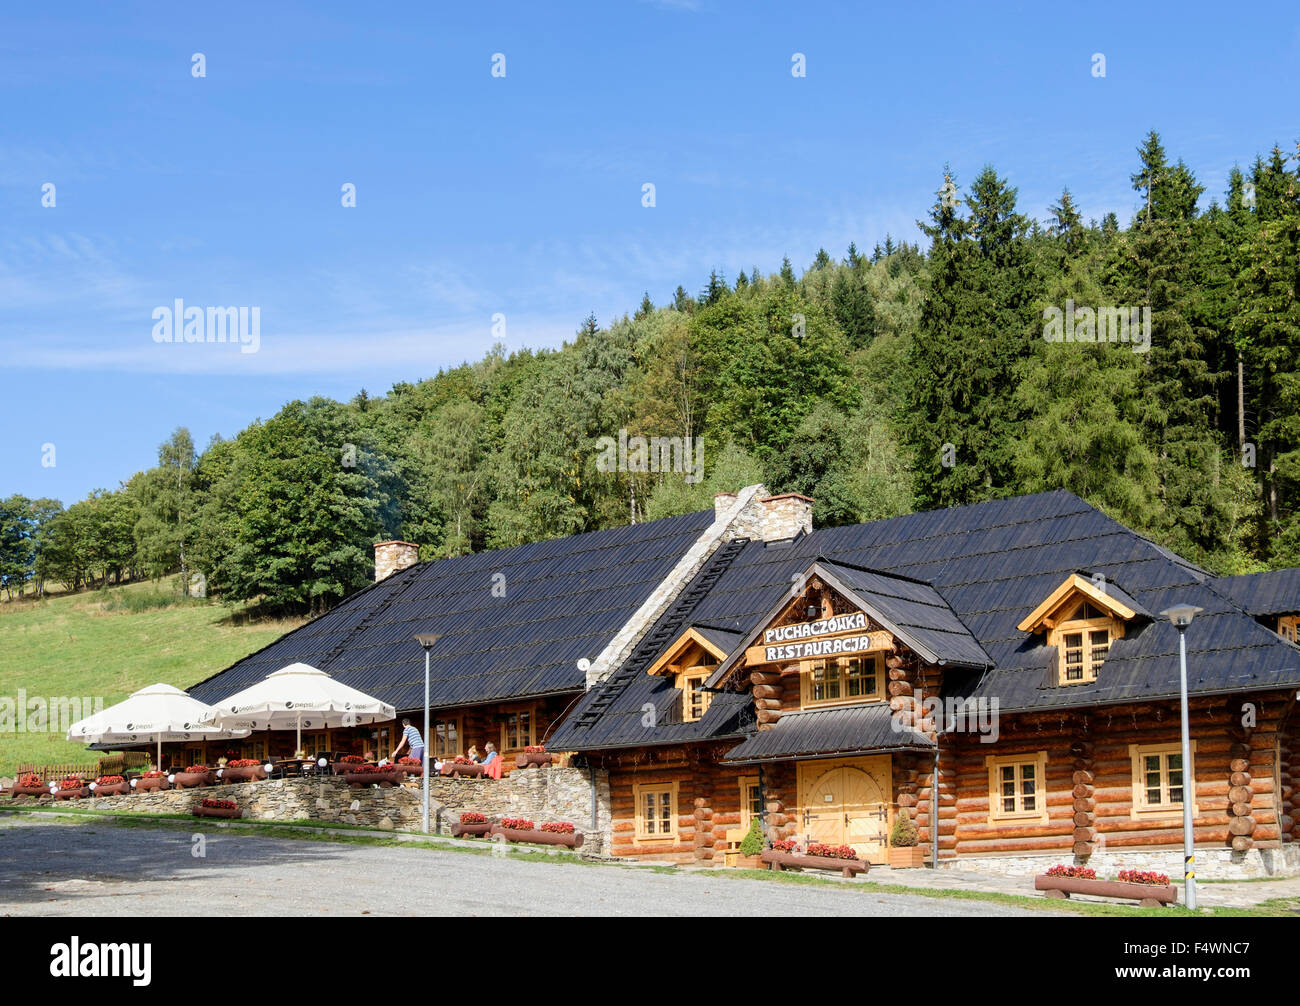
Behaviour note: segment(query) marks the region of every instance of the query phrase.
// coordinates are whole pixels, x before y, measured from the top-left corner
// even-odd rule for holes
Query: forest
[[[868,251],[851,244],[839,259],[822,249],[799,276],[787,257],[775,273],[711,274],[696,293],[679,286],[671,303],[654,304],[648,293],[635,310],[603,325],[589,315],[563,347],[487,355],[383,394],[289,402],[273,416],[201,447],[180,427],[160,446],[156,465],[72,504],[14,495],[0,501],[0,577],[9,598],[179,573],[195,593],[283,612],[321,612],[370,581],[373,542],[395,537],[420,543],[422,559],[448,557],[708,508],[714,493],[756,482],[812,496],[818,527],[1064,487],[1152,539],[1219,574],[1300,564],[1300,156],[1277,149],[1230,173],[1227,190],[1208,199],[1191,169],[1151,133],[1138,145],[1131,169],[1137,212],[1125,225],[1113,213],[1093,220],[1066,189],[1040,220],[1017,203],[1017,189],[989,165],[967,184],[945,172],[914,244],[887,236]],[[626,450],[610,465],[609,443],[668,437],[703,453],[701,479]],[[1150,342],[1097,341],[1101,318],[1122,316],[1149,323]]]

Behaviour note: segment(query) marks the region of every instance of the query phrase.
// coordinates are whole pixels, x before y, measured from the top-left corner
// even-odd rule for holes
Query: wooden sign
[[[769,645],[753,646],[746,650],[745,658],[747,666],[781,662],[829,657],[889,649],[893,646],[893,635],[887,631],[873,631],[812,638],[798,639],[792,642],[779,642]]]

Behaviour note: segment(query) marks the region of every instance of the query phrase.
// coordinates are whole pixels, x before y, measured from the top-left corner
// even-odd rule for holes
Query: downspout
[[[939,737],[941,736],[936,722],[935,750],[934,754],[931,793],[931,821],[932,843],[932,868],[937,870],[939,863],[939,779],[940,757]]]
[[[598,791],[596,777],[596,770],[594,764],[589,764],[590,781],[591,789],[591,831],[594,836],[599,836],[598,821]],[[601,843],[602,853],[607,853],[608,850],[604,850],[603,841]]]

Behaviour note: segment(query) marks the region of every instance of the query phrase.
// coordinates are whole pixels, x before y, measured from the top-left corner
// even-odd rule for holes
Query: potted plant
[[[912,868],[923,867],[925,860],[925,850],[919,846],[918,832],[906,808],[900,808],[890,836],[889,863],[890,868]]]
[[[480,763],[475,763],[465,756],[457,756],[452,760],[444,762],[440,773],[444,776],[469,776],[478,777],[483,775],[486,767]]]
[[[191,808],[192,814],[197,817],[208,817],[233,819],[242,817],[242,812],[234,801],[222,799],[205,798]]]
[[[11,799],[20,796],[28,796],[37,797],[48,796],[50,792],[49,787],[42,779],[40,775],[33,773],[26,773],[17,779],[11,791]]]
[[[490,832],[493,824],[484,813],[470,811],[460,813],[459,822],[451,826],[451,833],[453,837],[482,837]]]
[[[761,822],[758,817],[753,817],[748,830],[735,851],[727,854],[727,865],[739,868],[759,869],[763,867],[761,857],[764,847],[764,839]]]
[[[422,761],[405,755],[392,764],[393,769],[407,775],[423,776],[423,766]]]
[[[138,792],[162,791],[171,788],[166,772],[159,770],[150,770],[137,780],[133,780],[134,784],[133,788]]]
[[[349,765],[345,778],[350,786],[355,787],[374,785],[389,787],[400,784],[406,774],[390,766],[383,767],[372,764]]]
[[[1072,893],[1137,901],[1144,907],[1156,907],[1177,902],[1177,889],[1170,884],[1167,875],[1135,870],[1121,870],[1116,881],[1098,879],[1094,870],[1087,867],[1067,866],[1058,864],[1035,878],[1035,890],[1041,890],[1048,898],[1068,898]]]
[[[120,775],[105,775],[97,778],[92,788],[92,795],[96,797],[105,797],[117,795],[127,795],[130,791],[129,783]]]
[[[55,799],[59,800],[84,798],[89,796],[91,792],[84,779],[78,776],[67,776],[58,785],[57,791],[54,793]]]
[[[171,778],[172,784],[178,789],[192,787],[211,786],[216,784],[215,770],[210,769],[205,765],[191,765],[182,772],[175,772]]]
[[[256,759],[236,759],[228,762],[222,771],[221,777],[222,783],[251,782],[265,780],[267,776],[264,764]]]
[[[539,829],[531,819],[503,817],[499,823],[490,829],[489,834],[493,836],[502,835],[509,841],[564,846],[570,848],[580,848],[584,842],[584,837],[571,822],[554,822],[544,823]]]
[[[553,755],[545,750],[545,745],[527,745],[516,757],[516,767],[521,768],[549,766],[553,760]]]
[[[809,843],[805,851],[800,852],[793,839],[774,843],[772,849],[763,853],[760,860],[769,864],[773,870],[779,872],[786,868],[830,870],[840,872],[842,876],[849,878],[869,870],[869,865],[858,858],[856,852],[848,845],[833,846],[819,843]]]
[[[344,775],[353,768],[364,764],[365,760],[361,756],[355,755],[345,755],[333,764],[332,769],[334,775]]]

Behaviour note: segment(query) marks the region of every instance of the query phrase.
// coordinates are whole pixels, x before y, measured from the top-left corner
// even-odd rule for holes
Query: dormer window
[[[1059,624],[1054,631],[1057,636],[1060,662],[1060,679],[1063,685],[1096,681],[1098,670],[1108,654],[1115,622],[1113,618],[1086,601],[1076,609],[1073,617]]]
[[[720,647],[697,629],[689,628],[646,670],[652,676],[670,677],[680,694],[680,717],[683,722],[694,722],[704,718],[713,695],[703,687],[726,653]]]
[[[1112,584],[1075,574],[1070,577],[1019,625],[1019,630],[1033,633],[1044,631],[1046,644],[1055,650],[1049,683],[1062,686],[1095,682],[1113,642],[1124,636],[1127,622],[1137,617],[1140,611],[1135,602]]]
[[[1300,616],[1294,615],[1279,616],[1277,631],[1279,635],[1293,643],[1300,643]]]

